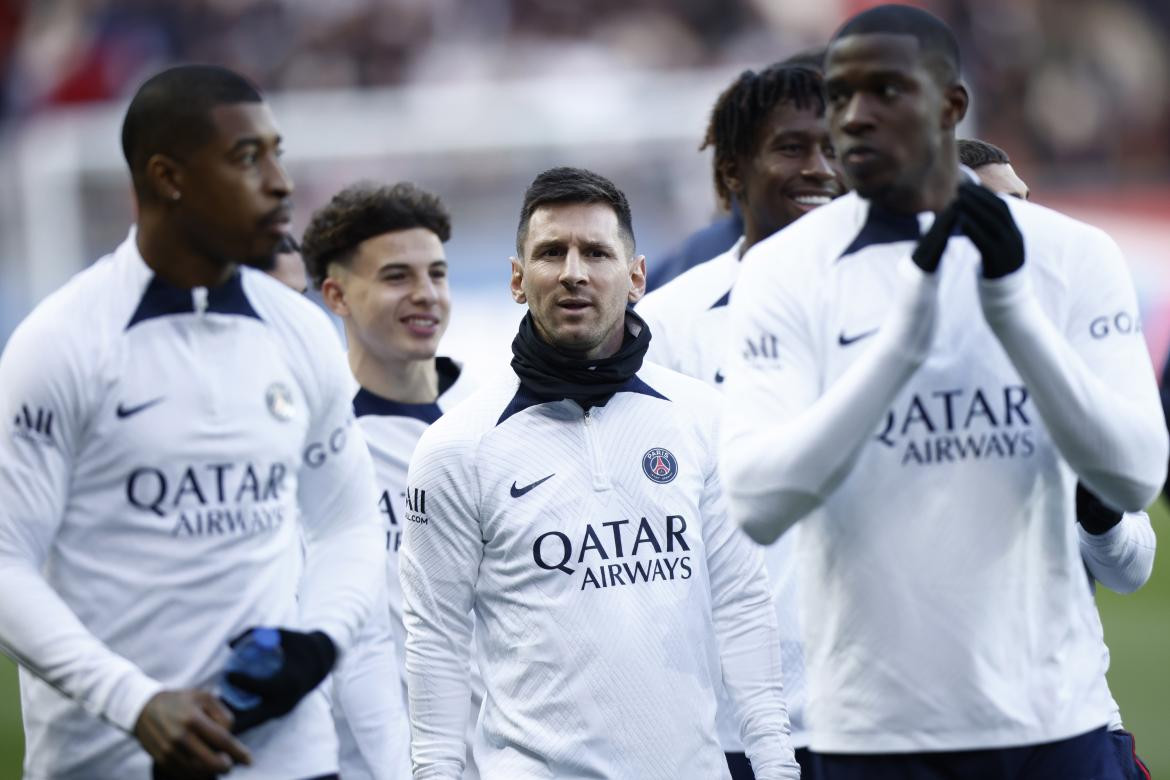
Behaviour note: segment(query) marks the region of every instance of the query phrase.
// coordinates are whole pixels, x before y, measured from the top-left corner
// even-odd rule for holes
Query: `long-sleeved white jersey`
[[[230,654],[227,642],[252,625],[323,629],[344,654],[369,611],[382,566],[370,459],[349,406],[348,371],[335,337],[319,309],[261,273],[245,269],[218,289],[179,290],[156,278],[138,253],[133,232],[121,246],[41,303],[12,335],[0,363],[0,587],[9,595],[0,602],[0,642],[21,664],[22,705],[26,732],[25,778],[147,778],[151,761],[129,732],[147,701],[162,688],[213,687]],[[325,696],[314,691],[290,714],[243,735],[256,765],[231,772],[231,778],[299,778],[336,771],[336,742]],[[302,521],[306,560],[297,607],[298,514]]]
[[[1168,441],[1130,279],[1117,246],[1102,232],[1033,203],[1006,200],[1025,240],[1024,269],[995,281],[980,278],[980,254],[965,236],[952,236],[937,274],[924,275],[908,257],[932,215],[889,216],[852,193],[812,212],[749,251],[731,301],[731,340],[721,465],[732,514],[755,538],[767,541],[807,514],[800,535],[802,625],[808,676],[806,723],[814,750],[825,752],[902,752],[1010,746],[1057,740],[1107,724],[1110,708],[1094,608],[1078,545],[1073,496],[1078,477],[1107,504],[1134,511],[1155,498],[1164,477]]]
[[[1126,513],[1119,524],[1103,534],[1093,535],[1078,525],[1081,555],[1086,568],[1094,583],[1098,582],[1119,593],[1132,593],[1145,584],[1151,575],[1156,547],[1156,537],[1146,512]],[[1124,727],[1117,702],[1112,699],[1112,709],[1107,727],[1113,731]],[[1104,659],[1104,668],[1109,668],[1110,656],[1099,618],[1095,627],[1099,634],[1101,651]]]
[[[731,248],[710,260],[699,264],[643,298],[636,307],[653,334],[646,357],[651,361],[700,380],[722,391],[727,341],[727,317],[730,295],[739,275],[741,249],[744,240],[742,236]],[[804,661],[800,642],[797,604],[797,570],[794,554],[799,528],[794,528],[775,543],[765,548],[764,553],[780,635],[784,692],[791,726],[791,736],[794,747],[806,747],[808,739],[803,729]],[[738,722],[722,696],[717,719],[720,741],[726,751],[742,751]]]
[[[360,387],[353,399],[353,410],[373,458],[378,495],[378,509],[383,519],[386,590],[350,653],[333,675],[333,709],[341,746],[341,776],[358,780],[401,777],[409,773],[409,723],[406,714],[405,636],[398,559],[401,542],[407,471],[414,448],[430,424],[471,392],[471,383],[464,378],[459,365],[447,357],[436,358],[440,379],[439,396],[434,403],[420,404],[391,401]],[[401,681],[388,693],[386,673]]]
[[[484,780],[575,777],[681,780],[727,777],[727,766],[715,732],[715,688],[721,676],[738,710],[747,752],[759,778],[797,777],[782,694],[777,636],[761,555],[726,517],[715,461],[716,394],[697,381],[646,363],[621,392],[586,414],[573,400],[544,401],[529,394],[509,370],[430,426],[414,453],[408,479],[405,536],[400,558],[407,637],[406,655],[412,725],[412,758],[416,778],[457,778],[461,772],[472,610],[476,621],[476,641],[486,692],[476,736],[475,757]]]

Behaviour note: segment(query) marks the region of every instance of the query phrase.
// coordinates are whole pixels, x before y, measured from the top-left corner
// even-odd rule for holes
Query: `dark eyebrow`
[[[563,247],[565,242],[559,239],[546,239],[535,244],[532,250],[532,255],[537,255],[542,251],[551,248],[559,248]]]
[[[265,139],[259,136],[245,136],[236,140],[229,150],[228,154],[235,154],[247,147],[263,148],[265,144]],[[283,140],[281,136],[277,135],[272,137],[271,145],[274,147],[279,147]]]
[[[586,250],[600,250],[609,254],[616,254],[615,248],[608,243],[603,241],[586,241],[582,247]]]

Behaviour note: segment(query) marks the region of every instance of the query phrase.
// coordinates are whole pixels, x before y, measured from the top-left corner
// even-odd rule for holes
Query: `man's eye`
[[[878,92],[883,99],[889,100],[898,97],[901,93],[900,88],[892,84],[884,84],[879,87]]]

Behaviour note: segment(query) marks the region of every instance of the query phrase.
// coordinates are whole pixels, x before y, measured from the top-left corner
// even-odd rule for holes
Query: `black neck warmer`
[[[623,343],[616,353],[606,358],[591,360],[567,356],[547,343],[538,335],[530,312],[526,314],[512,343],[513,359],[511,364],[523,386],[536,396],[550,400],[571,399],[585,406],[602,405],[634,376],[641,366],[650,341],[650,332],[645,323],[637,314],[627,310]]]

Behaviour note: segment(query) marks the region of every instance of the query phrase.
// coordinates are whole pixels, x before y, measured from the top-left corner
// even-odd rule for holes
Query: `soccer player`
[[[728,213],[686,237],[681,245],[663,255],[649,268],[647,278],[647,293],[656,290],[691,268],[705,262],[728,249],[744,234],[744,219],[738,202],[733,196],[724,204]],[[805,67],[820,72],[826,52],[822,47],[800,52],[780,61],[779,66]],[[700,151],[710,144],[709,140],[705,139]]]
[[[475,757],[484,780],[524,777],[598,777],[637,780],[728,777],[715,728],[716,689],[721,676],[737,713],[746,750],[759,778],[797,777],[781,689],[778,639],[760,552],[726,519],[715,467],[715,393],[697,381],[643,361],[650,332],[628,307],[644,292],[644,258],[636,255],[628,201],[612,182],[587,170],[556,167],[537,176],[524,197],[512,267],[512,298],[529,308],[513,344],[513,366],[432,425],[419,442],[409,469],[401,572],[407,633],[406,655],[415,778],[458,778],[462,769],[472,611],[486,692],[475,739]]]
[[[280,137],[269,109],[254,86],[230,70],[187,65],[159,73],[139,88],[127,111],[121,136],[138,203],[138,226],[119,247],[42,302],[12,335],[0,363],[0,585],[8,595],[0,604],[0,642],[20,663],[28,778],[146,778],[153,759],[167,775],[200,777],[228,772],[241,778],[301,778],[334,776],[337,743],[324,696],[316,689],[368,614],[381,566],[371,462],[349,408],[344,358],[322,312],[258,271],[240,267],[272,253],[287,225],[292,184],[279,161]],[[230,712],[212,693],[231,652],[228,643],[254,626],[279,628],[281,664],[261,679],[241,673],[230,680],[236,688],[260,697],[256,706]],[[293,576],[303,535],[308,556],[299,595]]]
[[[1120,593],[1132,593],[1144,585],[1152,574],[1156,545],[1156,538],[1146,512],[1121,513],[1106,506],[1083,485],[1078,484],[1076,490],[1076,512],[1080,552],[1094,587],[1097,581]],[[973,170],[985,186],[1000,193],[1027,200],[1030,190],[1012,168],[1008,155],[997,146],[977,139],[958,139],[957,146],[959,161]],[[1117,703],[1113,699],[1108,728],[1122,776],[1139,780],[1149,780],[1149,772],[1137,754],[1134,736],[1124,729]],[[1109,663],[1109,652],[1104,640],[1104,631],[1098,620],[1104,675]]]
[[[957,151],[960,162],[975,171],[983,184],[994,191],[1024,200],[1029,200],[1030,191],[1026,184],[1016,173],[1006,152],[993,144],[977,139],[958,139],[957,144]]]
[[[308,291],[308,278],[306,268],[298,242],[290,234],[285,234],[280,240],[275,253],[269,257],[261,258],[259,264],[254,266],[259,270],[263,271],[296,292],[303,294]]]
[[[900,778],[1107,777],[1111,701],[1104,681],[1096,614],[1075,531],[1074,487],[1078,479],[1112,507],[1138,511],[1155,497],[1164,477],[1168,444],[1146,348],[1135,326],[1137,300],[1119,249],[1103,232],[1026,201],[1000,197],[966,179],[958,164],[954,131],[968,104],[954,36],[940,20],[911,6],[880,6],[848,20],[830,43],[825,76],[830,132],[853,192],[815,211],[749,251],[731,302],[732,364],[729,369],[721,465],[732,514],[756,540],[769,543],[798,521],[807,687],[806,721],[819,778]]]
[[[716,191],[723,204],[734,198],[742,205],[745,231],[730,249],[693,268],[647,296],[637,306],[654,336],[646,359],[702,380],[720,390],[723,386],[727,304],[745,252],[761,240],[844,192],[827,129],[821,76],[805,67],[774,65],[759,72],[745,71],[715,101],[704,145],[714,147],[713,171]],[[765,552],[781,636],[785,696],[791,723],[793,743],[805,777],[810,774],[802,716],[804,679],[796,606],[796,572],[791,553],[795,542],[794,532]],[[738,724],[722,706],[719,719],[720,735],[734,777],[751,778],[738,736]]]
[[[334,711],[342,744],[341,775],[347,778],[391,778],[409,775],[405,681],[405,636],[398,562],[408,463],[421,434],[470,389],[456,361],[435,355],[450,319],[451,301],[444,244],[450,237],[450,215],[437,197],[409,183],[391,186],[353,185],[336,194],[327,205],[315,213],[303,237],[304,253],[314,281],[330,309],[344,320],[350,368],[359,388],[353,398],[354,411],[374,460],[379,495],[378,508],[383,518],[387,604],[368,624],[357,646],[334,675]],[[388,658],[391,678],[402,683],[388,686],[384,672]]]

